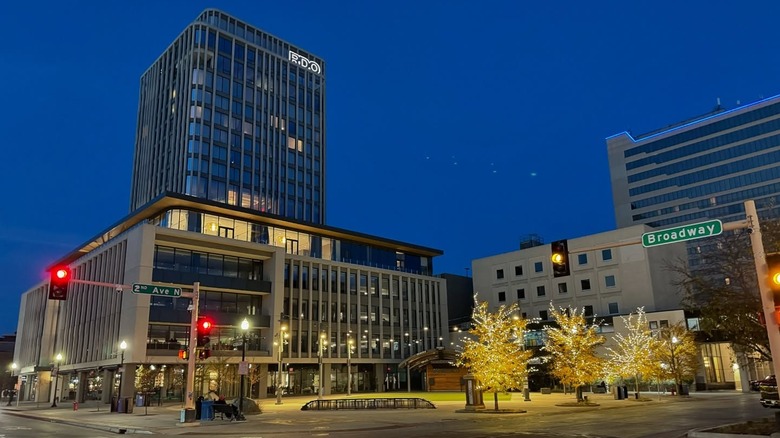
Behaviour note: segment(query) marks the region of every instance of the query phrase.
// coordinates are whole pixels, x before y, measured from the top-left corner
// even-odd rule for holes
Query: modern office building
[[[721,110],[650,133],[637,136],[624,132],[606,139],[607,144],[616,222],[618,227],[626,227],[637,224],[646,224],[652,227],[664,227],[716,218],[729,222],[745,219],[744,200],[755,200],[759,216],[776,215],[770,210],[778,206],[780,191],[780,95],[727,111]]]
[[[648,249],[641,245],[641,235],[651,229],[643,224],[568,240],[570,275],[557,278],[553,276],[550,245],[538,245],[506,253],[473,260],[472,265],[474,288],[479,300],[488,302],[491,310],[503,304],[517,302],[523,317],[548,321],[550,302],[557,307],[571,306],[584,309],[586,316],[595,315],[608,321],[614,316],[632,312],[643,306],[646,312],[677,309],[681,306],[677,292],[663,267],[664,263],[685,258],[685,247],[681,245],[667,245]]]
[[[188,26],[141,77],[130,207],[133,211],[165,192],[173,192],[319,224],[325,223],[325,62],[319,57],[218,10],[208,9]]]
[[[285,394],[316,394],[321,382],[325,394],[346,392],[349,361],[352,366],[352,393],[424,387],[424,375],[409,375],[397,366],[409,356],[448,344],[446,279],[433,276],[433,258],[442,254],[439,250],[319,225],[178,194],[163,194],[65,255],[56,265],[67,264],[74,273],[66,301],[48,300],[48,281],[38,284],[22,295],[14,360],[23,379],[22,400],[51,401],[55,391],[59,400],[109,400],[121,389],[121,397],[133,397],[137,373],[156,367],[155,388],[160,398],[180,401],[187,361],[177,356],[190,341],[191,298],[133,293],[132,284],[149,284],[181,288],[186,295],[199,282],[199,314],[215,321],[208,346],[212,357],[197,362],[195,395],[214,390],[231,398],[239,395],[237,369],[246,335],[246,357],[251,366],[247,393],[253,398],[273,394],[277,375],[282,380]],[[244,317],[249,323],[249,330],[240,329]],[[323,363],[322,381],[317,367]]]

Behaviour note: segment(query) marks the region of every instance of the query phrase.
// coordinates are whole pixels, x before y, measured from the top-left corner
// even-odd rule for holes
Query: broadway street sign
[[[720,220],[716,219],[658,231],[649,232],[642,235],[642,243],[644,247],[650,247],[707,237],[714,236],[721,234],[723,230],[723,226]]]
[[[134,283],[132,286],[132,293],[137,294],[141,294],[158,295],[165,296],[180,297],[182,293],[182,289],[173,287],[151,285],[149,284],[140,284]]]

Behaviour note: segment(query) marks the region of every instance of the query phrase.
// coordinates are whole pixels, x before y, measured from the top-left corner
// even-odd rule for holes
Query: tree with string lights
[[[462,350],[459,355],[458,366],[464,366],[474,375],[482,390],[494,393],[494,409],[498,410],[498,393],[522,388],[528,373],[528,364],[533,352],[524,348],[524,333],[527,323],[525,319],[519,317],[516,302],[508,306],[503,305],[494,313],[489,312],[487,302],[479,302],[475,294],[475,303],[472,319],[472,327],[468,332],[470,336],[464,337]]]
[[[643,308],[639,307],[635,313],[631,313],[627,317],[621,316],[621,319],[625,326],[625,330],[622,330],[613,337],[615,346],[606,348],[608,367],[611,371],[611,375],[617,376],[623,379],[634,378],[635,384],[635,391],[639,393],[639,383],[643,377],[658,375],[658,362],[654,356],[659,341],[653,334],[649,327]]]
[[[582,401],[582,386],[594,382],[600,375],[604,367],[604,360],[597,355],[596,349],[605,342],[604,336],[600,336],[597,324],[589,324],[584,315],[584,309],[578,310],[572,307],[556,309],[550,302],[550,315],[557,325],[545,327],[546,340],[543,350],[549,353],[551,362],[551,374],[564,384],[574,388],[577,400]]]

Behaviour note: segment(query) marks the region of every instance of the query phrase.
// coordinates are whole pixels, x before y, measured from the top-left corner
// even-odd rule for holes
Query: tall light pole
[[[276,379],[276,398],[277,396],[276,404],[281,406],[282,402],[282,383],[283,353],[285,340],[288,336],[286,332],[286,326],[280,324],[280,331],[278,334],[279,339],[277,347],[278,347],[278,369]]]
[[[670,341],[671,351],[671,360],[670,369],[674,376],[675,384],[678,395],[681,395],[680,392],[682,385],[678,381],[678,368],[677,364],[675,360],[675,353],[676,345],[678,342],[678,338],[673,335]]]
[[[51,407],[57,407],[57,389],[59,377],[59,371],[60,363],[62,360],[62,354],[58,353],[55,359],[56,361],[56,370],[54,391],[53,395],[53,399]]]
[[[119,345],[120,353],[120,365],[119,369],[120,373],[120,378],[118,387],[117,400],[117,410],[119,413],[119,408],[121,396],[122,381],[124,377],[124,371],[123,367],[124,357],[125,350],[127,349],[127,345],[126,341],[122,340]]]
[[[323,381],[323,348],[327,341],[325,340],[326,334],[321,332],[318,350],[319,377],[318,400],[321,400],[323,395],[324,382]]]
[[[242,337],[242,353],[241,366],[244,367],[245,358],[246,350],[246,333],[249,327],[249,321],[245,318],[241,323]],[[244,420],[243,409],[244,388],[245,380],[245,373],[241,373],[240,382],[240,388],[239,409],[238,416],[237,420]]]
[[[347,363],[348,373],[347,392],[347,396],[351,396],[352,377],[351,358],[352,354],[353,340],[351,337],[351,333],[347,333]]]
[[[16,389],[16,384],[14,384],[14,386],[10,391],[9,399],[7,405],[7,406],[11,406],[11,404],[13,400],[14,393]],[[11,366],[11,370],[10,372],[12,380],[15,374],[15,371],[17,367],[17,363],[12,363]]]

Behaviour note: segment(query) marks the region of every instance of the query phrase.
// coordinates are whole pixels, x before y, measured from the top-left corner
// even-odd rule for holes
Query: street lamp
[[[13,400],[14,393],[16,389],[16,385],[14,385],[14,386],[10,391],[9,402],[8,400],[7,406],[11,406],[11,404]],[[12,381],[14,376],[17,365],[16,363],[12,363],[11,366],[11,372]]]
[[[124,357],[125,350],[127,349],[127,345],[126,341],[122,340],[119,345],[120,351],[120,366],[119,370],[120,374],[120,378],[118,387],[117,406],[117,411],[119,411],[119,401],[121,398],[122,381],[124,376],[124,371],[123,367]]]
[[[676,336],[672,336],[671,341],[671,359],[670,370],[674,376],[675,384],[678,395],[681,395],[680,390],[682,389],[682,385],[678,381],[678,368],[677,364],[675,360],[675,353],[676,345],[679,341]]]
[[[59,378],[59,371],[60,363],[62,360],[62,354],[58,353],[55,359],[56,361],[56,368],[55,383],[53,397],[53,401],[51,407],[57,407],[56,400],[57,402],[57,386]]]
[[[321,400],[323,395],[323,389],[324,385],[323,378],[323,348],[327,342],[325,339],[326,335],[325,333],[321,333],[320,338],[318,349],[318,354],[319,376],[318,401]]]
[[[278,332],[279,340],[277,345],[278,349],[278,369],[276,379],[276,398],[277,396],[276,404],[281,406],[282,402],[282,381],[283,353],[285,340],[288,335],[286,332],[287,327],[285,325],[281,325],[279,334]]]
[[[240,380],[240,390],[239,407],[239,411],[237,416],[237,420],[244,420],[243,409],[244,388],[245,380],[245,373],[241,373]],[[242,357],[241,362],[244,367],[246,348],[246,333],[249,328],[249,321],[245,318],[241,323],[242,337]]]
[[[347,353],[347,361],[348,373],[347,392],[347,396],[351,396],[352,376],[351,360],[352,352],[353,340],[351,337],[351,333],[347,333],[347,348],[348,346]]]

